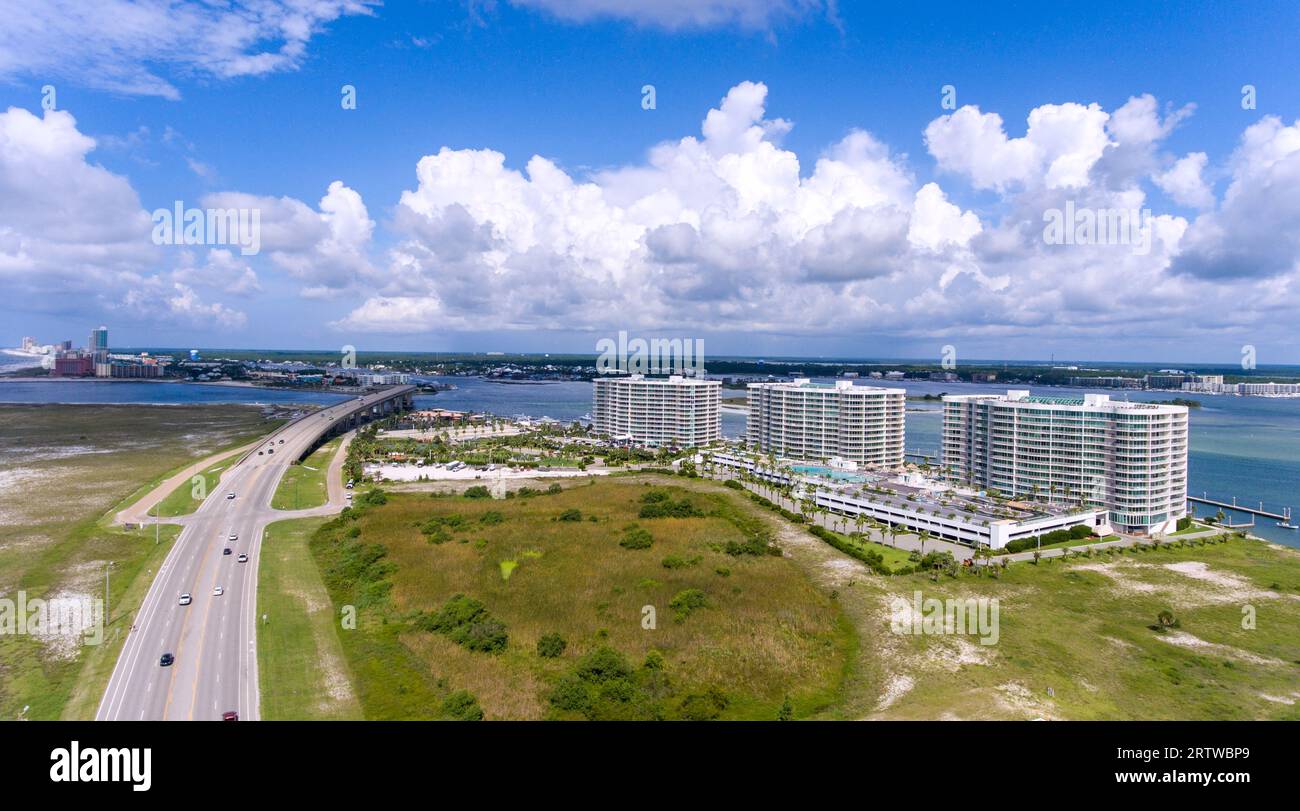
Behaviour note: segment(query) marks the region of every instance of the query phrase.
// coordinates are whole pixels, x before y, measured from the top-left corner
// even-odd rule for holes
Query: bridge
[[[412,407],[415,386],[396,386],[335,404],[285,424],[242,452],[238,460],[221,471],[220,485],[190,515],[168,518],[119,514],[118,520],[181,525],[182,529],[162,563],[139,609],[125,622],[109,630],[127,635],[96,717],[102,720],[217,720],[226,712],[236,712],[242,721],[260,718],[255,628],[264,618],[257,606],[257,570],[265,526],[284,519],[331,515],[347,505],[341,475],[346,452],[346,438],[327,471],[328,501],[323,506],[295,511],[274,510],[270,503],[283,474],[291,464],[306,457],[328,437],[352,431],[367,422]],[[156,502],[178,485],[174,476],[141,501],[144,506]],[[193,466],[186,474],[212,465],[208,459]]]

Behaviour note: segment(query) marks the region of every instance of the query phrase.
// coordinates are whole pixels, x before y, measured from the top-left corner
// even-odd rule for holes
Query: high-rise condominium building
[[[693,446],[706,444],[721,439],[720,381],[689,378],[679,376],[659,377],[631,376],[599,377],[593,381],[594,408],[592,412],[595,430],[639,445],[662,446]]]
[[[109,348],[108,339],[108,330],[106,326],[101,326],[90,331],[87,348],[87,352],[92,355],[99,353],[107,353]]]
[[[1110,524],[1120,531],[1151,534],[1171,531],[1186,513],[1188,426],[1188,408],[1180,406],[1110,400],[1109,395],[1087,394],[1081,397],[1035,397],[1027,391],[1010,391],[1005,395],[965,395],[944,397],[942,464],[954,475],[974,485],[1010,495],[1031,495],[1108,509]]]
[[[904,460],[905,416],[905,389],[858,386],[845,379],[832,384],[814,383],[805,378],[787,382],[755,383],[748,385],[748,443],[760,452],[791,458],[813,460],[837,458],[866,465],[894,468],[902,466]]]

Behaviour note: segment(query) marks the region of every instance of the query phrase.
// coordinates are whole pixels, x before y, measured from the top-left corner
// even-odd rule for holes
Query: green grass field
[[[193,481],[184,482],[169,494],[151,511],[152,516],[171,517],[191,514],[201,505],[206,495],[215,492],[219,485],[221,474],[236,460],[232,457],[217,463],[198,474],[203,477],[203,486],[197,490]],[[202,493],[201,497],[195,496]]]
[[[348,720],[362,717],[336,630],[339,624],[318,570],[308,551],[308,539],[327,519],[311,518],[277,522],[267,527],[263,540],[258,577],[258,609],[268,620],[259,626],[257,635],[261,714],[266,720]]]
[[[326,477],[329,464],[339,447],[341,439],[337,438],[327,442],[308,456],[303,462],[290,466],[282,478],[272,499],[272,507],[281,510],[305,509],[324,505],[328,499]]]
[[[122,642],[122,634],[174,536],[174,528],[160,529],[156,545],[154,528],[127,532],[110,526],[109,518],[174,472],[222,449],[238,447],[275,427],[255,408],[232,406],[159,407],[143,406],[0,406],[0,481],[0,522],[6,530],[0,538],[0,593],[10,597],[20,589],[30,597],[101,597],[110,562],[110,616],[102,646],[86,646],[67,639],[40,640],[31,636],[0,636],[0,718],[92,718]]]
[[[725,694],[721,718],[775,718],[787,696],[793,717],[809,716],[834,703],[854,640],[833,599],[786,559],[764,555],[732,555],[723,550],[728,542],[742,543],[758,518],[756,509],[727,490],[704,494],[669,488],[674,498],[687,497],[709,516],[638,518],[641,497],[652,488],[633,479],[584,481],[559,494],[501,500],[389,493],[387,505],[367,507],[356,520],[344,518],[328,523],[310,544],[337,611],[350,604],[359,608],[358,630],[337,630],[367,718],[446,717],[442,702],[456,690],[473,694],[487,718],[583,717],[582,712],[558,710],[548,698],[589,653],[609,646],[635,667],[657,651],[663,658],[662,676],[655,674],[654,708],[637,705],[632,717],[682,717],[704,705],[711,689]],[[420,629],[418,616],[434,613],[458,593],[480,601],[490,616],[505,625],[509,641],[498,654],[474,650],[442,634]],[[650,548],[630,550],[619,545],[633,523],[652,535]],[[538,640],[556,632],[568,645],[556,659],[538,655]],[[386,553],[379,560],[368,559],[375,547]],[[681,608],[697,598],[703,607]],[[612,709],[633,712],[628,702]],[[653,628],[643,625],[653,611]]]

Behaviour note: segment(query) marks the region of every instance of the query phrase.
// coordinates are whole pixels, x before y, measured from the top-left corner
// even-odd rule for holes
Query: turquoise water
[[[861,482],[868,480],[864,476],[846,471],[836,470],[825,466],[803,465],[792,466],[792,470],[798,473],[809,475],[815,475],[840,481]]]
[[[1186,395],[1204,404],[1190,413],[1189,494],[1252,504],[1263,501],[1266,508],[1280,513],[1282,507],[1300,508],[1300,399],[1285,399]],[[253,403],[276,404],[307,403],[327,404],[347,398],[343,395],[241,387],[154,382],[28,381],[0,381],[0,402],[45,403]],[[519,414],[570,421],[588,415],[593,405],[590,383],[504,384],[470,377],[435,378],[458,387],[454,390],[415,397],[417,406],[492,412],[504,416]],[[941,408],[939,402],[908,402],[906,450],[937,455],[940,446]],[[1006,392],[1008,386],[908,381],[905,385],[910,395]],[[1300,532],[1277,528],[1271,520],[1259,518],[1253,531],[1262,537],[1300,547]],[[744,436],[745,415],[723,412],[723,434],[729,437]],[[1057,396],[1101,391],[1119,399],[1124,395],[1113,392],[1055,387],[1029,387],[1034,394]],[[1178,396],[1169,392],[1130,392],[1132,400],[1163,400]],[[1232,513],[1233,522],[1249,520],[1245,514]]]

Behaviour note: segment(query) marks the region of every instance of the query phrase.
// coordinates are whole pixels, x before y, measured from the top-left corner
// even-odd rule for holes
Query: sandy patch
[[[1199,561],[1184,561],[1175,563],[1164,564],[1164,568],[1212,586],[1211,592],[1215,602],[1232,603],[1243,603],[1253,599],[1280,599],[1284,596],[1274,591],[1257,588],[1245,578],[1234,573],[1211,570],[1206,563]],[[1300,595],[1288,595],[1293,599],[1300,599]]]
[[[1285,665],[1286,663],[1278,659],[1262,656],[1227,645],[1209,642],[1186,632],[1180,631],[1172,631],[1158,635],[1157,638],[1174,645],[1228,658],[1235,659],[1261,665]]]
[[[880,700],[876,708],[878,712],[888,708],[901,697],[911,691],[914,686],[914,680],[908,674],[896,674],[891,676],[885,687]]]
[[[1121,592],[1146,594],[1158,591],[1159,587],[1153,584],[1144,582],[1133,577],[1131,572],[1121,571],[1121,566],[1128,568],[1149,568],[1145,564],[1112,562],[1106,563],[1075,564],[1070,570],[1090,571],[1101,574],[1111,579],[1114,583],[1115,588]]]
[[[1000,706],[1005,710],[1012,713],[1020,714],[1037,719],[1055,720],[1054,709],[1054,702],[1048,699],[1036,697],[1030,689],[1020,682],[1013,681],[995,687],[995,698]]]

